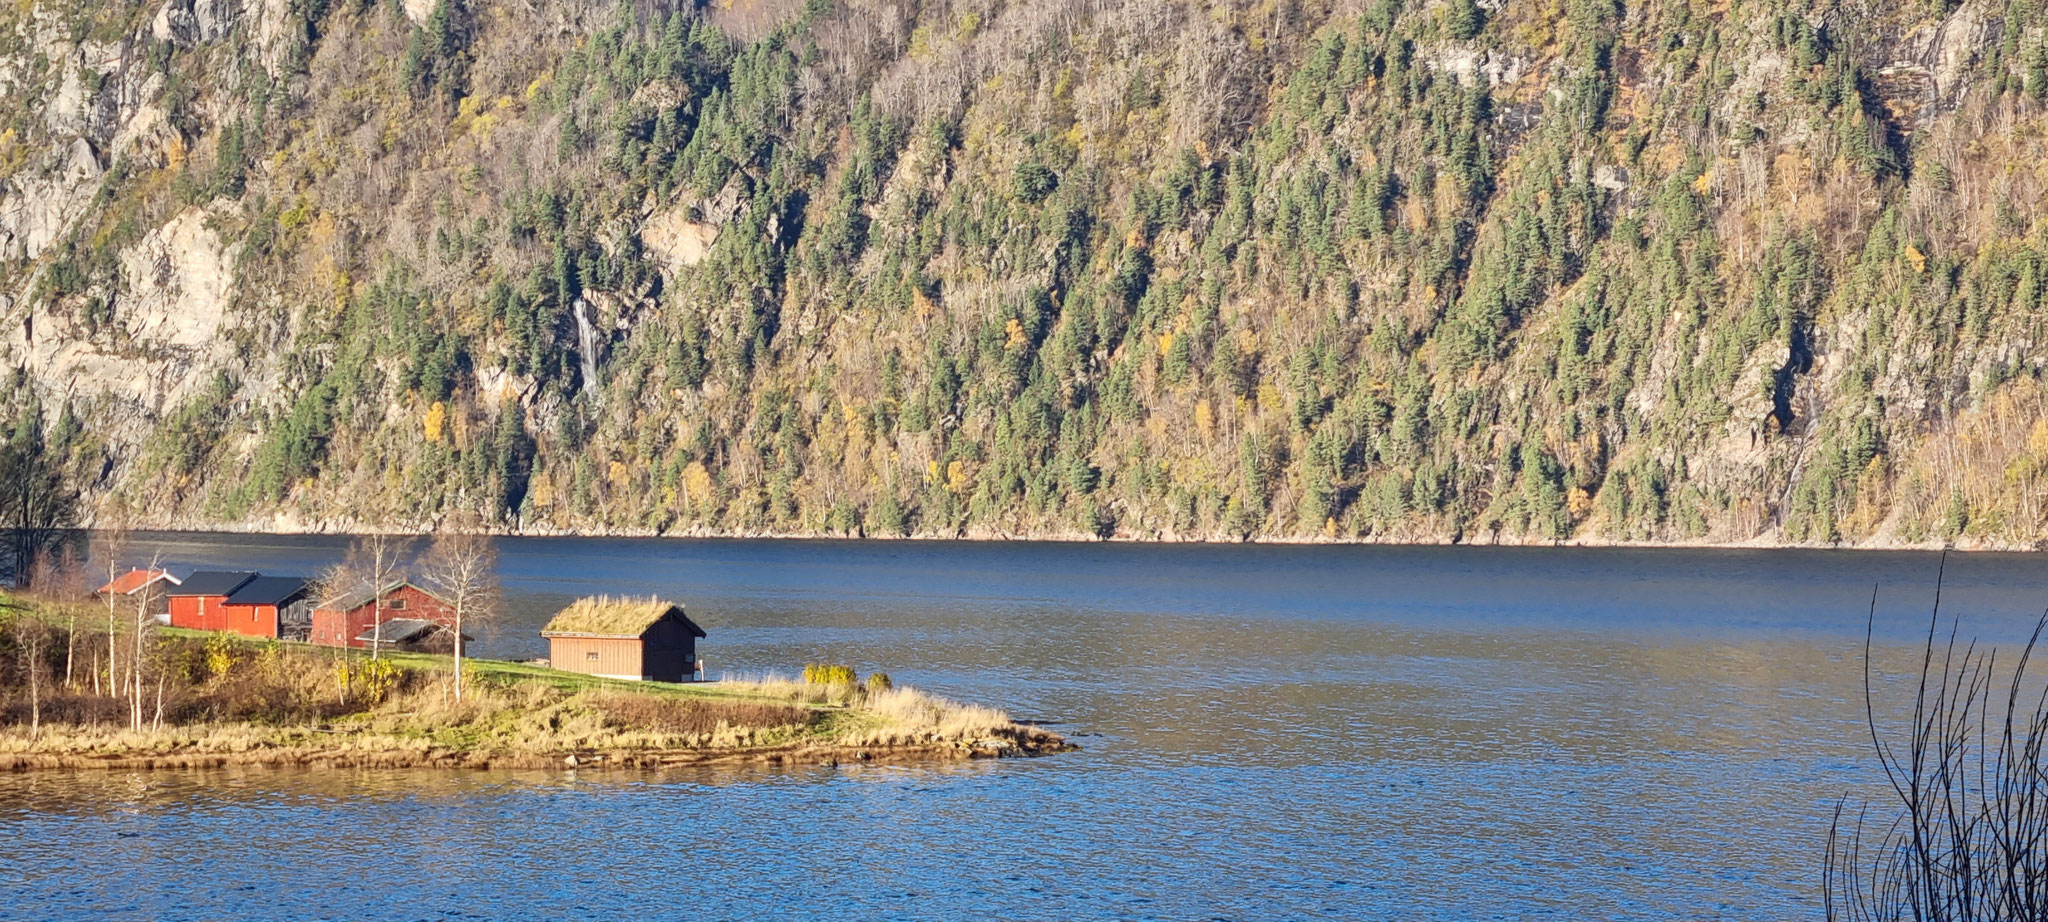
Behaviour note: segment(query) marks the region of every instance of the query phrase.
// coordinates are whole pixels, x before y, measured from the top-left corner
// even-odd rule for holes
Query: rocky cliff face
[[[1015,2],[465,3],[460,0],[175,0],[94,5],[40,0],[0,10],[0,358],[21,372],[6,392],[89,421],[61,447],[95,503],[164,524],[269,527],[425,526],[460,508],[531,531],[1754,542],[1969,543],[2027,547],[2048,536],[2048,343],[2048,150],[2048,14],[2028,3],[1641,2]]]

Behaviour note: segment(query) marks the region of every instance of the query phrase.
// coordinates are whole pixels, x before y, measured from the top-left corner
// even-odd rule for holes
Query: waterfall
[[[582,390],[595,392],[598,384],[596,356],[596,335],[588,315],[588,303],[579,296],[574,302],[574,314],[577,325],[577,333],[583,383]]]

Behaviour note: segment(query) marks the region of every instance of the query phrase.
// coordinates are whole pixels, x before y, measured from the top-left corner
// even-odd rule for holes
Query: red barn
[[[258,577],[256,573],[233,571],[199,571],[192,574],[183,583],[167,591],[171,627],[204,630],[226,630],[228,626],[224,604],[231,594]]]
[[[259,577],[240,586],[221,603],[223,629],[248,636],[276,638],[284,636],[290,626],[305,624],[311,585],[307,579],[300,577]]]
[[[395,581],[376,593],[363,589],[323,602],[312,614],[311,641],[316,644],[365,648],[373,646],[370,638],[376,636],[379,604],[381,598],[381,617],[387,629],[397,621],[429,622],[453,629],[456,614],[449,603],[407,581]],[[394,648],[402,644],[397,636],[385,636],[385,646]]]

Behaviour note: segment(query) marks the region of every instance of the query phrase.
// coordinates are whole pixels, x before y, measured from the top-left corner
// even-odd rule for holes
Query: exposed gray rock
[[[167,0],[151,24],[152,35],[159,40],[185,45],[214,42],[228,36],[241,21],[243,10],[240,0]]]
[[[1439,70],[1456,78],[1461,86],[1470,87],[1481,85],[1495,87],[1516,83],[1528,72],[1528,60],[1517,56],[1458,45],[1451,45],[1439,49],[1433,62]]]
[[[700,263],[718,236],[719,228],[711,224],[691,221],[685,209],[673,208],[655,214],[646,221],[639,232],[648,251],[660,258],[671,273]]]
[[[90,142],[75,137],[51,150],[37,167],[26,168],[14,177],[15,188],[0,200],[0,256],[12,259],[35,259],[64,234],[89,203],[103,168]]]
[[[188,209],[122,252],[121,267],[129,295],[123,299],[124,319],[132,335],[167,347],[197,349],[215,344],[234,285],[234,248],[225,246],[198,209]]]

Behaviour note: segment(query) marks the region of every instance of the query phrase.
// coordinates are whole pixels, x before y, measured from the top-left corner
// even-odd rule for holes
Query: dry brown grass
[[[780,703],[638,696],[611,696],[598,705],[610,723],[623,728],[635,728],[669,734],[709,734],[728,728],[763,729],[806,726],[815,719],[816,713],[812,708]]]
[[[805,682],[771,674],[717,683],[723,689],[804,703],[842,707],[858,719],[842,721],[834,729],[834,741],[849,745],[895,745],[946,740],[968,741],[1015,735],[1023,731],[1005,711],[963,703],[905,686],[873,691],[857,686]]]

